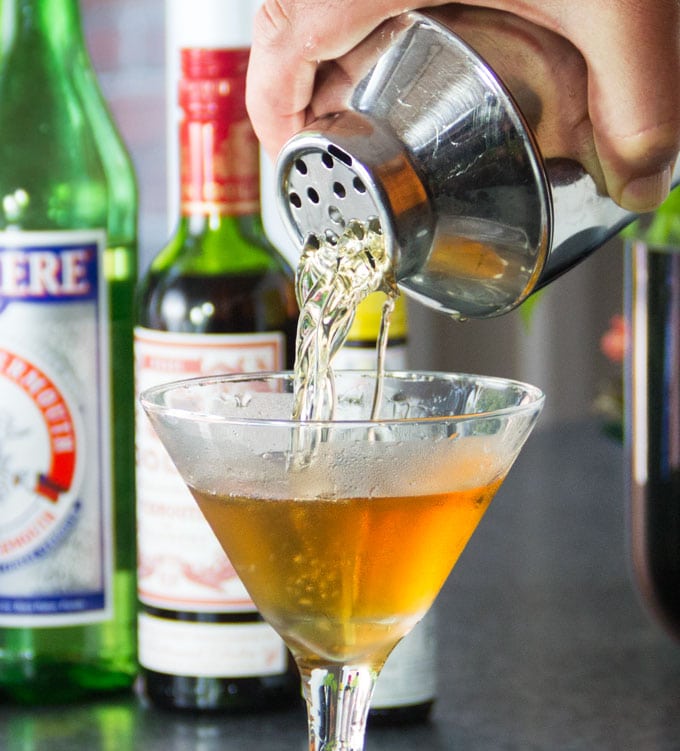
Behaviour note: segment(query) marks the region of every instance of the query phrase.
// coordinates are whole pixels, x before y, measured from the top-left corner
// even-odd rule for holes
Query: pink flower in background
[[[624,405],[623,382],[623,370],[622,365],[626,350],[627,339],[626,322],[622,314],[618,314],[611,317],[609,327],[602,336],[600,340],[600,348],[605,357],[615,366],[615,373],[605,379],[596,397],[594,405],[595,412],[603,418],[605,432],[619,442],[623,441],[624,432],[623,423]]]
[[[615,363],[619,363],[623,362],[626,346],[626,331],[625,320],[623,316],[619,314],[612,317],[610,321],[610,327],[602,336],[600,342],[600,348],[604,355],[611,361]]]

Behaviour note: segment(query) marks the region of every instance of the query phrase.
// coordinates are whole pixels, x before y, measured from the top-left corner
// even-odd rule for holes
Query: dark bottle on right
[[[626,230],[625,316],[627,335],[625,362],[625,433],[630,514],[630,540],[634,571],[641,594],[652,613],[680,640],[680,192],[675,190],[658,211],[644,222],[640,221]]]

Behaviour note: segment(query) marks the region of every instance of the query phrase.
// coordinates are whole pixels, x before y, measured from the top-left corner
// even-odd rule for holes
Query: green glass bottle
[[[248,48],[182,48],[181,52],[180,97],[180,216],[177,230],[140,280],[138,303],[139,323],[135,330],[136,379],[139,390],[165,381],[224,372],[274,370],[293,365],[297,315],[291,271],[264,238],[259,211],[259,147],[245,110],[245,76],[249,54]],[[195,712],[215,710],[237,712],[269,709],[299,700],[299,682],[284,643],[259,614],[144,415],[138,410],[137,453],[139,573],[139,657],[145,693],[152,704]],[[231,30],[238,21],[238,2],[232,3]],[[203,22],[217,25],[217,20],[206,17]]]
[[[134,289],[136,278],[137,189],[132,166],[97,85],[82,33],[77,0],[7,0],[0,5],[0,392],[0,694],[24,702],[65,702],[86,695],[130,687],[136,675],[136,567],[134,513],[134,398],[132,344]]]

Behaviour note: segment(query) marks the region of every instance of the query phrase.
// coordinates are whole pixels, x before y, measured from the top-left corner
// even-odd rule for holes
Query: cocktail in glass
[[[298,664],[309,715],[310,751],[362,751],[367,714],[375,680],[391,649],[425,615],[530,433],[544,401],[539,389],[511,380],[462,375],[412,372],[385,375],[378,418],[370,419],[377,377],[373,372],[346,371],[335,375],[336,410],[332,420],[317,423],[292,420],[293,378],[291,374],[258,374],[203,378],[155,387],[142,394],[142,405],[262,615],[284,639]]]

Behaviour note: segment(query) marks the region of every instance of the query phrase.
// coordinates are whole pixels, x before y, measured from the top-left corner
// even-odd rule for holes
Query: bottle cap
[[[179,104],[188,120],[212,120],[219,118],[237,123],[248,119],[245,104],[245,84],[249,53],[249,48],[229,49],[198,48],[190,47],[181,50],[181,67],[182,73],[179,83]]]
[[[179,48],[242,48],[251,46],[253,17],[262,0],[167,0],[166,12],[168,21],[168,36],[174,39]]]
[[[182,75],[179,82],[179,103],[184,115],[180,122],[179,132],[180,152],[180,202],[183,215],[199,214],[228,215],[235,216],[258,213],[259,207],[259,156],[258,143],[247,113],[245,103],[245,81],[249,52],[249,48],[200,48],[190,47],[181,49]]]
[[[348,337],[349,340],[370,341],[375,341],[379,335],[383,306],[387,297],[381,292],[375,292],[367,297],[359,306]],[[400,295],[396,300],[390,323],[389,333],[390,339],[404,339],[407,335],[407,321],[406,302],[404,296]]]

